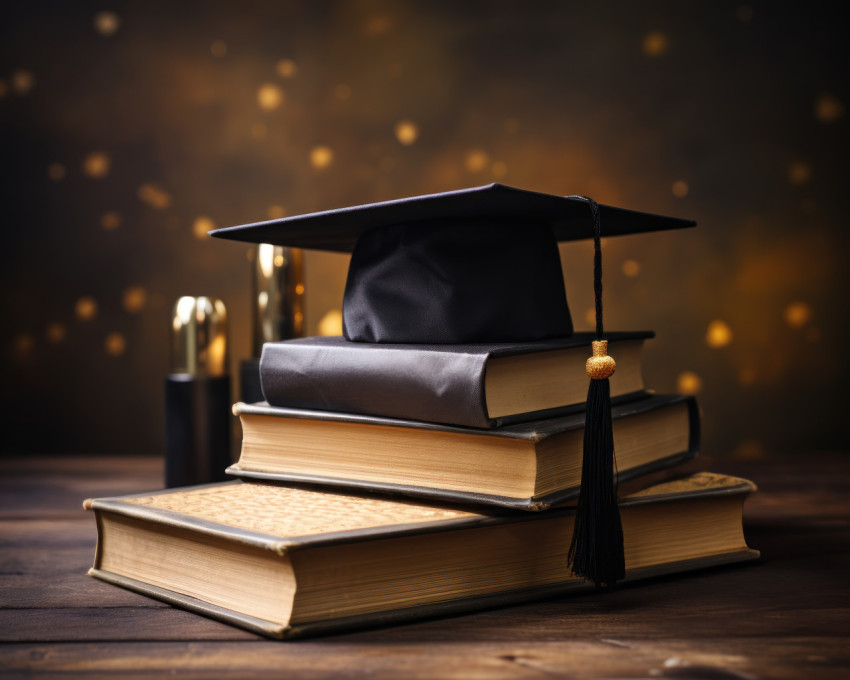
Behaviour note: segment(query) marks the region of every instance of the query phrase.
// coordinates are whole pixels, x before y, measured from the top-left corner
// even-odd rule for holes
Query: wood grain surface
[[[274,642],[100,582],[85,575],[93,557],[96,533],[92,516],[80,508],[83,498],[147,491],[161,487],[162,462],[152,458],[34,458],[0,460],[0,673],[5,677],[34,677],[62,673],[64,677],[160,676],[171,672],[181,677],[388,678],[757,678],[850,678],[850,453],[742,463],[700,459],[698,467],[753,478],[761,490],[747,502],[745,527],[749,544],[763,552],[759,562],[643,582],[608,593],[588,594],[474,614],[294,642]]]

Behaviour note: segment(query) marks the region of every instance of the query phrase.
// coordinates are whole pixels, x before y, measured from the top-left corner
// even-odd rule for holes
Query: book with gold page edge
[[[266,481],[309,484],[412,496],[427,500],[538,511],[568,502],[578,496],[581,477],[584,412],[491,429],[469,428],[354,414],[347,414],[236,403],[233,410],[241,419],[243,434],[240,459],[226,470],[229,475]],[[645,394],[640,398],[613,406],[618,478],[622,483],[681,464],[697,455],[699,444],[699,412],[694,397]]]
[[[485,515],[454,508],[237,481],[84,502],[95,513],[99,538],[91,576],[273,638],[289,638],[444,615],[550,597],[593,587],[571,574],[567,560],[574,509],[566,508],[540,514]],[[756,487],[748,480],[709,473],[698,474],[647,488],[621,501],[628,581],[753,559],[760,554],[746,545],[742,523],[743,501]]]

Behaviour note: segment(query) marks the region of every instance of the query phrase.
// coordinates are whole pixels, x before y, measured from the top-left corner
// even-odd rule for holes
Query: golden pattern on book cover
[[[241,483],[160,494],[123,500],[127,503],[174,512],[211,522],[279,537],[294,537],[371,528],[477,517],[476,513],[406,502],[337,494],[264,484]]]

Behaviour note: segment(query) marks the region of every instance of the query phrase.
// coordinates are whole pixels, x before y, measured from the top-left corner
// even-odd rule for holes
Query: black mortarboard
[[[344,334],[349,340],[394,343],[459,343],[527,341],[572,334],[572,324],[566,300],[557,242],[592,238],[594,233],[585,199],[578,197],[560,197],[493,184],[485,186],[307,214],[211,231],[212,236],[242,241],[352,253],[343,303]],[[599,205],[605,237],[693,226],[695,222]]]
[[[695,226],[695,222],[599,205],[591,199],[578,196],[561,197],[493,185],[352,207],[215,230],[213,236],[242,241],[352,253],[343,305],[344,334],[349,340],[396,343],[474,343],[533,340],[572,334],[572,325],[567,307],[557,242],[594,238],[594,288],[596,307],[596,340],[585,370],[590,379],[586,409],[582,479],[568,561],[574,574],[609,587],[625,575],[622,528],[617,502],[609,380],[616,367],[603,338],[602,303],[601,237],[613,236]]]

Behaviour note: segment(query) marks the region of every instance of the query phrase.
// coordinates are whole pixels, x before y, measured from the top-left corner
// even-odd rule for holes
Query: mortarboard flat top
[[[352,252],[360,234],[371,229],[400,224],[449,220],[456,223],[468,220],[497,220],[503,222],[532,223],[550,226],[558,242],[593,238],[593,227],[585,200],[575,197],[565,197],[518,189],[498,184],[483,186],[324,211],[214,230],[209,234],[224,239],[339,252]],[[628,210],[600,204],[603,237],[694,227],[694,221]]]
[[[344,336],[351,341],[391,343],[436,343],[440,344],[527,341],[572,335],[573,329],[565,294],[558,242],[594,237],[594,222],[589,201],[581,197],[563,197],[493,185],[338,209],[215,230],[213,236],[240,241],[352,253],[342,307]],[[694,226],[695,222],[599,205],[602,236],[613,236]]]

